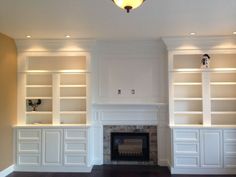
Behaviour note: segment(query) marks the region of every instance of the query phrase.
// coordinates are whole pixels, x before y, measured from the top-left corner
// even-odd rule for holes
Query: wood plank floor
[[[94,167],[91,173],[43,173],[15,172],[7,176],[8,177],[236,177],[236,175],[171,175],[166,167],[146,166],[142,166],[138,165],[134,166],[126,165],[104,165],[102,166],[94,166]]]

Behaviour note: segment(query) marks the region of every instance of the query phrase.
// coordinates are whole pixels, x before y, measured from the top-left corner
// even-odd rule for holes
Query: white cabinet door
[[[200,131],[201,143],[201,167],[206,168],[221,168],[222,166],[222,131],[220,130],[202,130]]]
[[[62,139],[63,131],[60,129],[47,129],[43,130],[43,165],[61,165],[62,163]]]

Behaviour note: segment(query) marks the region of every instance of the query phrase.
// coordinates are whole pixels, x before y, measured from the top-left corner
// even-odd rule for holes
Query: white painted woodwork
[[[176,159],[174,159],[175,163],[174,166],[178,168],[178,167],[183,168],[195,168],[199,167],[199,157],[197,156],[180,156],[176,155],[174,158]]]
[[[77,166],[86,165],[87,161],[86,162],[86,157],[85,155],[65,154],[64,159],[64,165],[67,166],[67,165],[72,166]]]
[[[17,132],[17,136],[18,140],[28,140],[41,141],[41,131],[40,129],[36,129],[30,128],[32,129],[19,129]]]
[[[41,163],[41,158],[39,154],[19,154],[18,156],[17,163],[18,161],[18,165],[23,166],[39,166]]]
[[[174,136],[173,134],[174,138],[174,142],[180,141],[181,142],[199,142],[199,130],[195,129],[191,130],[193,129],[175,129],[174,132]]]
[[[61,129],[44,129],[43,132],[43,165],[61,165],[62,163],[62,146],[63,130]]]
[[[64,139],[67,140],[84,140],[84,142],[87,138],[87,131],[84,129],[65,129],[64,132]]]
[[[222,167],[222,131],[220,130],[200,130],[201,141],[201,167],[206,168],[218,168]]]
[[[20,141],[18,144],[18,153],[40,153],[41,151],[41,144],[40,142],[28,141],[30,142],[24,141]]]
[[[176,155],[179,154],[193,154],[198,155],[199,153],[199,144],[197,143],[181,143],[177,142],[179,143],[175,143],[174,148],[174,152]]]
[[[224,159],[224,167],[226,168],[230,168],[235,169],[236,167],[236,156],[225,156]]]
[[[210,81],[210,74],[207,72],[203,72],[202,75],[202,92],[203,102],[202,106],[203,112],[203,125],[211,125],[211,102],[210,97],[211,93],[210,90],[211,92],[210,83],[209,85]]]
[[[72,126],[66,127],[58,125],[59,126],[47,126],[39,125],[34,128],[30,125],[26,126],[16,127],[16,144],[15,142],[17,148],[15,152],[16,154],[16,169],[20,171],[51,171],[58,172],[56,171],[79,172],[89,172],[91,169],[91,157],[89,144],[90,138],[89,134],[90,128],[86,127]]]
[[[52,116],[53,122],[51,123],[56,124],[60,124],[60,113],[59,115],[60,109],[60,90],[58,88],[60,84],[60,74],[53,74],[52,76],[53,84],[52,82],[53,87],[52,89],[53,95],[52,93],[53,99],[53,108],[52,106],[53,114],[53,118]]]
[[[90,72],[90,53],[77,48],[76,45],[79,46],[79,42],[74,46],[73,50],[69,50],[69,43],[65,44],[63,48],[59,49],[52,48],[58,45],[52,42],[52,46],[45,43],[41,43],[38,41],[42,47],[35,51],[28,48],[21,49],[18,56],[18,125],[31,124],[86,124],[89,115],[90,107],[90,101],[89,97],[90,93],[89,86],[90,81],[88,76]],[[36,112],[32,112],[32,108],[26,104],[30,98],[36,100],[41,98],[42,102],[38,107]],[[27,45],[31,42],[30,41],[26,41],[20,44]],[[70,107],[69,105],[73,105],[75,107]],[[46,48],[49,50],[42,50]]]

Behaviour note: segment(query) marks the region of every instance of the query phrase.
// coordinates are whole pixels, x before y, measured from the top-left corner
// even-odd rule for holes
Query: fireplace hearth
[[[111,160],[118,161],[149,161],[149,134],[147,133],[130,133],[114,132],[116,133],[111,133]]]

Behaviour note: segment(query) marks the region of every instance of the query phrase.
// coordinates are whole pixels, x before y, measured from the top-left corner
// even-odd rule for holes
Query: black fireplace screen
[[[111,133],[111,160],[122,161],[149,161],[149,134],[147,133]]]

